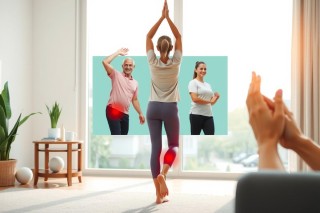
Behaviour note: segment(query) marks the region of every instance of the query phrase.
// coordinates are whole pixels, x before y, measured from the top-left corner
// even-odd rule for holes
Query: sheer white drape
[[[319,50],[320,46],[319,42],[320,30],[320,1],[316,0],[293,0],[293,7],[292,40],[292,106],[293,112],[296,117],[297,121],[305,135],[311,138],[318,143],[320,143],[320,135],[319,130],[320,116],[319,112],[320,104],[320,77],[319,73],[320,65],[320,58]],[[297,170],[308,170],[308,168],[304,162],[300,159],[297,160]]]

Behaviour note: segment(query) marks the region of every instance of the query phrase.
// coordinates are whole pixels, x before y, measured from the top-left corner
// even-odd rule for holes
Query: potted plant
[[[57,124],[62,110],[57,102],[55,102],[51,109],[46,105],[47,110],[50,118],[51,123],[51,127],[48,131],[48,137],[51,139],[56,139],[60,138],[60,128],[57,128]]]
[[[33,115],[42,112],[32,113],[26,116],[21,119],[22,114],[20,114],[10,132],[9,129],[9,122],[12,114],[11,110],[9,89],[8,86],[8,82],[6,82],[2,91],[0,95],[0,186],[9,186],[14,185],[15,181],[15,175],[16,159],[10,159],[10,153],[12,144],[15,140],[19,126],[21,126],[24,122],[28,120],[29,117]]]

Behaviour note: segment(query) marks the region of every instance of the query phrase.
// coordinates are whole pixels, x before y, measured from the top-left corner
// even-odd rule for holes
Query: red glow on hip
[[[107,115],[108,113],[108,117],[114,120],[117,120],[122,118],[123,117],[123,113],[120,111],[112,107],[109,107],[108,110]]]

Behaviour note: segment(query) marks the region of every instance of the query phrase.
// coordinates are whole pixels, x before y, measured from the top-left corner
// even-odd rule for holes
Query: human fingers
[[[129,49],[127,48],[121,48],[120,51],[121,56],[122,55],[126,55],[128,53]]]
[[[292,120],[293,118],[293,113],[290,111],[289,110],[285,104],[284,105],[284,110],[285,114],[289,117],[288,118]]]
[[[256,92],[260,93],[261,89],[260,90],[261,86],[261,76],[259,75],[257,75],[255,81],[256,81],[254,87],[254,92]]]
[[[256,75],[256,74],[253,70],[252,75],[251,82],[249,88],[248,95],[250,98],[251,93],[252,94],[260,93],[261,77],[258,75]]]
[[[267,104],[268,108],[273,111],[274,111],[274,102],[270,99],[267,97],[263,95],[262,94],[263,99]]]
[[[260,92],[261,81],[261,77],[258,75],[253,71],[252,74],[252,78],[250,86],[248,93],[247,99],[246,101],[248,109],[249,110],[255,106],[260,105],[263,101],[262,96]]]
[[[169,10],[168,5],[166,0],[165,3],[165,14],[167,18],[169,15]]]
[[[256,75],[254,71],[253,71],[251,75],[251,81],[249,86],[248,93],[249,94],[252,92],[254,84],[254,80]]]
[[[164,11],[166,11],[168,7],[167,2],[166,0],[164,1],[163,10]]]
[[[283,114],[284,116],[284,104],[282,98],[283,92],[280,88],[278,91],[277,89],[275,96],[274,101],[275,99],[274,106],[274,116],[278,118],[280,118]]]
[[[249,107],[251,106],[251,101],[254,85],[255,80],[254,80],[256,75],[254,71],[253,71],[251,75],[251,81],[249,86],[246,100],[246,104],[249,111]]]
[[[263,98],[270,110],[274,111],[275,105],[275,104],[272,100],[267,97],[263,95]],[[291,119],[293,118],[293,113],[290,111],[289,110],[285,104],[283,104],[284,109],[284,113]]]
[[[166,1],[164,1],[162,12],[163,14],[164,15],[166,7]]]

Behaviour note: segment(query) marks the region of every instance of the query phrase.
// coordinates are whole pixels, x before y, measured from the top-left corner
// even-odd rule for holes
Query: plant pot
[[[8,186],[12,186],[15,185],[15,180],[16,164],[17,160],[13,159],[9,159],[11,160],[0,161],[0,187]]]
[[[60,128],[52,128],[48,129],[48,138],[56,139],[60,138],[60,134],[61,132]]]

